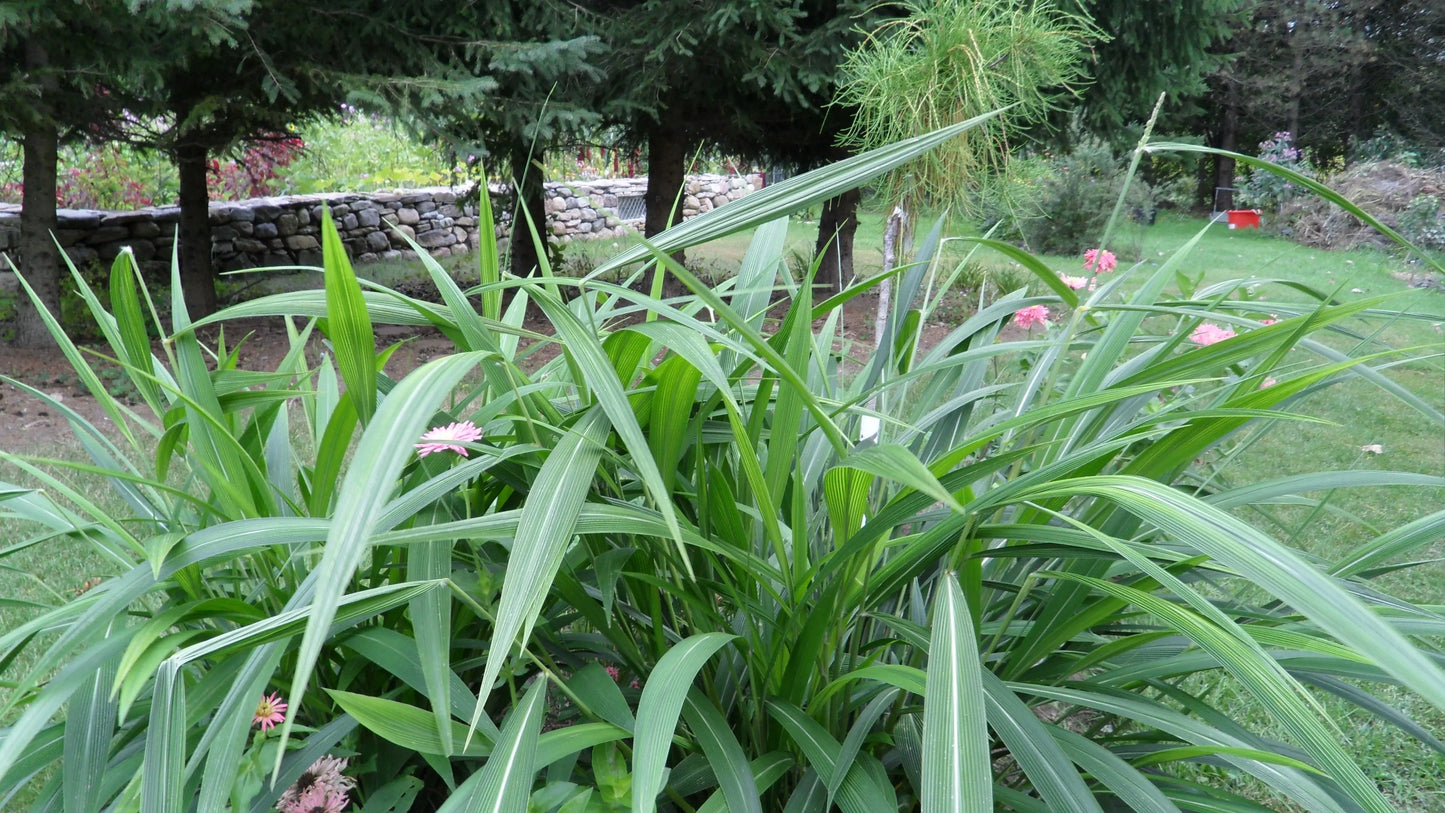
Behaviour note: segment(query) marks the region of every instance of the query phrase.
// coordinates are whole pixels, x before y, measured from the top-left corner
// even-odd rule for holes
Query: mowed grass
[[[1180,265],[1181,274],[1202,286],[1234,278],[1252,279],[1262,313],[1276,302],[1307,302],[1305,295],[1270,280],[1299,282],[1346,301],[1383,294],[1394,295],[1386,307],[1421,316],[1416,319],[1359,319],[1327,341],[1340,349],[1412,348],[1419,359],[1391,370],[1389,375],[1437,410],[1445,410],[1445,292],[1411,287],[1400,276],[1421,269],[1388,252],[1372,250],[1333,252],[1306,248],[1259,231],[1231,231],[1217,223]],[[1249,426],[1230,450],[1202,462],[1220,466],[1221,483],[1256,482],[1305,472],[1347,469],[1385,469],[1445,476],[1445,434],[1430,418],[1360,381],[1348,381],[1318,392],[1292,406],[1296,411],[1329,421],[1323,425],[1277,420]],[[1445,506],[1445,490],[1367,489],[1313,495],[1323,507],[1267,506],[1240,509],[1279,537],[1329,564],[1376,534]],[[113,575],[119,568],[81,540],[58,537],[29,547],[22,544],[35,530],[0,518],[0,599],[0,630],[8,630],[37,612],[22,602],[52,604],[73,595],[89,578]],[[1445,758],[1374,717],[1328,695],[1319,695],[1349,749],[1402,810],[1421,813],[1445,811]],[[954,244],[946,250],[945,274],[967,257],[969,272],[960,275],[952,306],[938,309],[943,318],[957,319],[985,296],[1012,285],[1027,284],[1027,277],[1006,258]],[[1121,256],[1119,272],[1140,280],[1207,225],[1203,219],[1177,217],[1129,236],[1137,254]],[[1426,605],[1445,605],[1445,543],[1445,539],[1409,558],[1427,563],[1383,575],[1375,582],[1386,591]],[[723,279],[738,268],[751,236],[740,233],[689,252],[690,262]],[[860,218],[855,257],[860,275],[874,274],[881,266],[882,211],[865,210]],[[1286,740],[1230,679],[1220,674],[1213,690],[1226,700],[1232,717]],[[628,246],[632,240],[571,242],[560,271],[584,270]],[[1445,714],[1390,687],[1372,689],[1432,732],[1445,732]],[[360,275],[389,284],[426,278],[417,263],[393,262],[358,267]],[[802,262],[812,253],[817,222],[794,219],[788,228],[787,253]],[[95,480],[68,478],[92,498],[121,510],[108,488]],[[451,258],[444,264],[465,282],[475,281],[475,256]],[[9,692],[31,661],[21,657],[0,676],[0,691]],[[1043,257],[1059,273],[1083,274],[1079,257]],[[282,289],[319,285],[319,275],[297,275],[276,282]],[[0,482],[32,483],[12,466],[2,466]],[[56,457],[83,459],[78,444],[49,452]],[[915,225],[921,233],[933,225],[926,216]],[[1215,768],[1200,766],[1200,775],[1218,773]],[[1211,781],[1241,781],[1218,774]],[[1379,444],[1379,454],[1363,448]]]

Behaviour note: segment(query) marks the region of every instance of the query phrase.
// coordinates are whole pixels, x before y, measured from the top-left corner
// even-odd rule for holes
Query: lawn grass
[[[1387,307],[1424,316],[1420,319],[1356,320],[1356,335],[1338,334],[1331,340],[1342,347],[1363,342],[1384,346],[1423,348],[1420,359],[1391,371],[1393,377],[1438,410],[1445,411],[1445,292],[1411,287],[1397,276],[1413,269],[1392,253],[1366,249],[1338,253],[1306,248],[1263,232],[1231,232],[1215,224],[1181,266],[1182,275],[1204,285],[1234,278],[1254,279],[1262,312],[1273,302],[1305,300],[1302,294],[1271,280],[1286,280],[1311,286],[1346,301],[1381,294],[1394,295]],[[1319,391],[1295,406],[1295,410],[1330,420],[1327,425],[1272,421],[1247,428],[1221,477],[1225,483],[1254,482],[1307,471],[1374,468],[1445,475],[1445,437],[1430,419],[1398,402],[1385,400],[1369,385],[1350,381]],[[1445,503],[1445,492],[1373,490],[1322,495],[1330,510],[1289,507],[1245,508],[1244,512],[1264,515],[1271,533],[1327,562],[1334,561],[1381,529],[1397,526]],[[1320,695],[1350,749],[1402,810],[1417,813],[1445,810],[1445,759],[1378,721],[1329,696]],[[12,550],[30,531],[1,518],[0,596],[47,603],[72,594],[90,577],[111,575],[114,567],[81,540],[54,540],[33,547]],[[1141,278],[1207,225],[1203,218],[1165,218],[1138,236],[1136,256],[1121,256],[1120,271]],[[1380,588],[1426,605],[1445,605],[1445,564],[1438,561],[1381,576]],[[975,270],[955,294],[955,306],[938,312],[953,320],[980,296],[978,280],[998,286],[1027,279],[1010,260],[981,251],[969,259]],[[690,260],[720,279],[737,269],[751,235],[737,234],[689,252]],[[882,212],[865,210],[860,221],[855,259],[859,274],[870,275],[881,267]],[[1213,686],[1232,716],[1273,734],[1261,711],[1225,676]],[[563,251],[569,268],[585,269],[628,246],[631,240],[573,242]],[[1386,686],[1381,694],[1431,731],[1445,731],[1445,714]],[[417,262],[391,262],[358,266],[359,275],[387,284],[425,278]],[[802,259],[811,254],[817,222],[794,218],[788,226],[787,253]],[[297,275],[267,282],[258,292],[319,285],[319,275]],[[0,631],[12,628],[34,611],[0,602]],[[475,258],[462,256],[443,263],[465,282],[475,280]],[[1079,257],[1042,257],[1058,273],[1083,274]],[[23,658],[0,675],[0,690],[27,668]],[[1414,558],[1445,560],[1444,540]],[[52,456],[82,459],[78,444],[53,451]],[[945,256],[960,263],[967,252],[955,243]],[[94,497],[109,490],[94,481],[82,487]],[[0,471],[0,479],[24,483],[13,470]],[[1378,443],[1382,454],[1363,450]]]

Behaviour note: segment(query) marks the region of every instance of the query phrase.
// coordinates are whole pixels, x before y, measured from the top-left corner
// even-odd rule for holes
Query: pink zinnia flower
[[[1110,251],[1098,249],[1090,249],[1085,252],[1084,269],[1092,271],[1096,274],[1102,272],[1108,273],[1113,271],[1117,265],[1117,259]]]
[[[444,451],[452,451],[468,458],[468,451],[458,443],[479,441],[484,433],[470,421],[452,423],[446,426],[435,428],[422,435],[422,442],[416,444],[418,456],[423,457],[429,454]]]
[[[1014,314],[1014,321],[1020,327],[1029,329],[1036,324],[1047,324],[1049,315],[1048,308],[1042,304],[1021,309]]]
[[[1208,323],[1203,323],[1196,328],[1190,336],[1190,340],[1201,346],[1207,346],[1231,338],[1237,334],[1232,330]]]
[[[285,712],[288,706],[276,692],[262,697],[257,706],[253,719],[253,726],[259,725],[263,731],[268,731],[285,720]]]
[[[277,802],[277,810],[281,813],[339,813],[349,804],[348,791],[355,786],[355,780],[340,773],[347,766],[347,760],[326,755],[314,762],[298,779],[295,784],[282,793]]]
[[[1082,289],[1088,286],[1090,281],[1089,278],[1080,276],[1060,275],[1060,279],[1065,285],[1071,289],[1076,290]]]
[[[341,813],[349,804],[348,794],[344,792],[338,792],[321,785],[312,785],[309,789],[297,797],[295,801],[288,804],[278,804],[278,810],[282,813]]]

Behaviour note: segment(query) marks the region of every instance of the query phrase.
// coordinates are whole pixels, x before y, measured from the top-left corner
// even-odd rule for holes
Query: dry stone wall
[[[349,255],[357,262],[414,255],[403,234],[435,257],[474,252],[479,245],[476,188],[439,187],[379,193],[331,193],[212,203],[210,210],[214,262],[218,271],[270,266],[320,265],[320,229],[323,207],[328,207]],[[170,206],[126,211],[60,210],[56,238],[77,266],[96,261],[108,263],[127,245],[145,272],[167,273],[179,217],[179,207]],[[642,226],[646,178],[547,184],[547,233],[552,240],[616,238]],[[761,176],[697,176],[689,177],[683,200],[685,217],[692,217],[739,198],[762,185]],[[493,238],[504,242],[510,231],[511,196],[508,188],[494,185],[489,188],[496,220]],[[14,252],[19,238],[19,206],[0,203],[0,251]]]

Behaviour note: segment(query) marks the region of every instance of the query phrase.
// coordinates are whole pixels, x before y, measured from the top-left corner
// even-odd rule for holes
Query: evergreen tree
[[[56,197],[59,146],[63,140],[93,137],[101,126],[119,116],[127,103],[136,101],[125,93],[126,84],[156,67],[155,46],[171,22],[186,19],[186,14],[167,19],[132,13],[121,0],[54,0],[50,2],[13,2],[0,6],[0,96],[0,131],[20,139],[23,146],[21,236],[14,260],[46,309],[58,315],[62,261],[52,235],[57,226]],[[27,296],[18,301],[15,344],[30,347],[50,344],[49,332]],[[126,41],[135,47],[123,49],[97,48],[96,43],[110,39]]]

